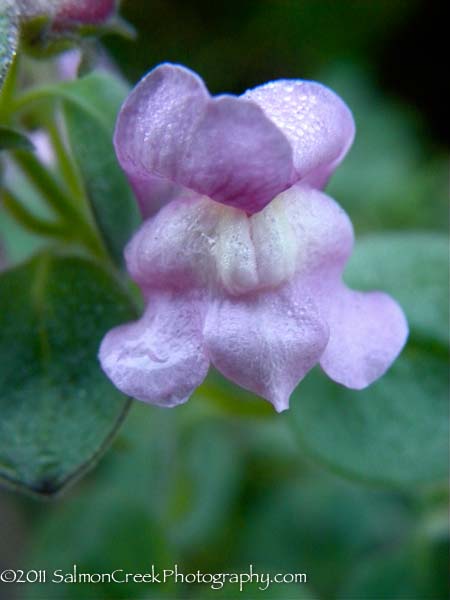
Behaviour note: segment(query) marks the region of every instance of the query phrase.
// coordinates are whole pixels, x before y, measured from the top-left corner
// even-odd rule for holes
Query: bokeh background
[[[371,288],[382,282],[404,305],[415,326],[413,345],[383,383],[359,394],[345,391],[315,370],[295,392],[291,410],[278,417],[267,405],[216,376],[184,406],[168,411],[135,403],[110,450],[90,473],[53,501],[43,502],[6,490],[0,491],[0,568],[71,569],[73,563],[89,572],[109,572],[116,568],[145,573],[153,563],[162,569],[177,563],[182,572],[245,572],[251,562],[257,571],[308,573],[307,586],[273,585],[266,593],[249,587],[242,594],[232,586],[213,592],[206,586],[85,585],[71,586],[0,586],[1,598],[260,598],[342,600],[437,600],[448,596],[448,539],[445,428],[448,419],[445,338],[448,328],[447,307],[448,274],[441,250],[448,231],[447,201],[448,93],[445,89],[444,45],[447,34],[440,3],[423,1],[242,0],[238,1],[124,0],[121,13],[139,32],[135,42],[110,35],[101,41],[105,50],[131,85],[160,61],[180,62],[199,72],[212,92],[242,93],[247,88],[272,79],[289,77],[319,80],[336,90],[354,111],[358,134],[353,148],[327,189],[351,216],[359,242],[348,275],[349,281]],[[17,234],[17,257],[28,254],[28,242]]]

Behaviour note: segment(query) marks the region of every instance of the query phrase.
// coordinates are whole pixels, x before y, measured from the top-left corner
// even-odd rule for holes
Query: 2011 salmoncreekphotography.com
[[[123,568],[115,569],[108,573],[89,573],[81,571],[75,563],[70,571],[65,573],[63,569],[55,569],[52,573],[45,570],[32,570],[25,572],[21,570],[7,570],[0,573],[0,582],[4,583],[75,584],[126,584],[133,583],[159,585],[168,582],[181,585],[188,584],[208,584],[211,590],[221,590],[225,585],[229,588],[235,586],[241,593],[247,584],[257,584],[259,590],[265,591],[273,584],[291,583],[302,584],[307,583],[307,575],[303,573],[279,573],[275,574],[254,572],[253,565],[249,565],[247,571],[242,573],[203,573],[199,570],[194,573],[186,573],[180,572],[177,563],[169,569],[157,569],[153,564],[148,572],[142,573],[128,573]]]

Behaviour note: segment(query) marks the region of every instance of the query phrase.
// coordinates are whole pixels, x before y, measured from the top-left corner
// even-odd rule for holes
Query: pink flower
[[[53,29],[59,31],[72,30],[78,26],[85,25],[102,25],[116,14],[117,4],[117,0],[60,0],[58,4],[53,23]]]
[[[103,369],[121,391],[142,401],[168,407],[184,403],[204,379],[211,364],[235,383],[269,400],[279,412],[289,407],[289,396],[301,379],[317,362],[332,379],[351,388],[362,389],[382,375],[401,351],[407,336],[407,322],[398,304],[382,292],[361,293],[348,289],[340,279],[353,246],[353,230],[347,215],[332,199],[320,191],[349,148],[355,132],[352,114],[340,98],[319,83],[296,80],[279,80],[256,88],[239,97],[227,96],[210,97],[201,79],[186,68],[165,63],[151,72],[136,86],[121,110],[116,127],[115,144],[118,158],[136,193],[145,220],[125,250],[129,273],[141,288],[148,308],[139,321],[115,328],[106,335],[99,351]]]
[[[59,30],[72,29],[77,26],[84,25],[101,25],[115,14],[117,6],[117,0],[17,0],[16,3],[22,18],[33,18],[41,16],[45,16],[52,20],[52,28]]]
[[[118,10],[119,0],[5,0],[9,3],[12,3],[21,24],[21,36],[27,50],[38,56],[57,53],[81,41],[81,37],[97,35],[110,31],[131,33],[125,24],[118,16]]]

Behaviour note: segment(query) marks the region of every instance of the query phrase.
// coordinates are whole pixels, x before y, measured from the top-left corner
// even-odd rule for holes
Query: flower
[[[99,26],[104,24],[116,14],[117,4],[117,0],[60,0],[58,5],[53,24],[53,29],[60,31],[72,30],[77,27],[86,25]]]
[[[133,30],[118,14],[120,0],[6,0],[9,4],[13,3],[13,8],[21,27],[21,39],[26,50],[36,56],[51,56],[81,43],[84,37],[99,36],[106,33],[118,33],[129,37],[133,35]]]
[[[144,77],[127,99],[116,122],[115,145],[118,158],[137,196],[145,220],[124,251],[129,272],[142,290],[147,307],[141,320],[112,329],[104,338],[99,352],[103,370],[122,392],[140,400],[165,407],[182,404],[203,381],[211,363],[228,378],[270,401],[278,412],[288,408],[290,393],[317,362],[332,379],[351,388],[362,389],[381,376],[397,357],[407,338],[407,324],[401,309],[393,299],[381,292],[362,293],[348,289],[340,277],[353,246],[352,224],[342,209],[321,190],[337,165],[341,162],[354,137],[354,123],[350,110],[336,94],[318,83],[298,80],[278,80],[256,88],[239,97],[227,96],[210,97],[200,77],[182,66],[163,64]]]
[[[98,25],[103,23],[113,16],[116,12],[117,4],[117,0],[17,0],[17,5],[22,18],[26,18],[47,17],[52,20],[52,26],[56,29],[70,29],[82,25]]]

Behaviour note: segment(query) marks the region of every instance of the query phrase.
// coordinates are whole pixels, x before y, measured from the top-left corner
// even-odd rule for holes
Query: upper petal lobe
[[[295,170],[297,178],[317,188],[322,188],[334,170],[344,157],[353,141],[355,129],[352,113],[340,97],[327,87],[315,82],[298,80],[278,80],[260,86],[246,92],[244,96],[261,106],[265,113],[285,135],[292,146]]]
[[[211,98],[200,78],[187,69],[179,66],[166,64],[156,68],[139,83],[127,99],[119,115],[115,135],[115,147],[120,162],[138,193],[144,189],[143,182],[146,177],[159,177],[207,196],[219,202],[253,213],[263,208],[272,198],[291,184],[294,172],[291,147],[284,134],[279,130],[256,104],[245,99],[228,96]],[[141,197],[141,202],[146,203],[146,199]]]

